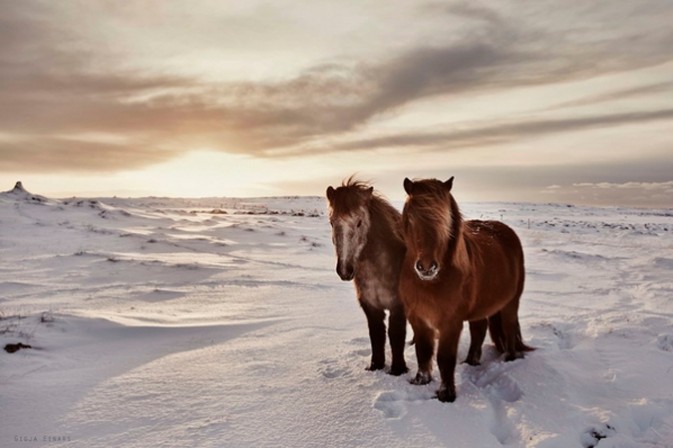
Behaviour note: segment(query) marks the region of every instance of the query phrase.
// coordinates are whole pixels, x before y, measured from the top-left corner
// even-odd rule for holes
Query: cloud
[[[420,5],[420,10],[428,14],[444,14],[453,15],[473,20],[485,22],[494,25],[502,26],[504,21],[503,16],[493,9],[490,9],[474,2],[469,2],[460,3],[452,2],[448,3],[444,2],[429,2]]]
[[[0,141],[0,171],[17,172],[52,173],[57,171],[74,172],[94,172],[127,170],[167,161],[176,155],[175,151],[144,146],[136,144],[118,144],[62,138],[43,138],[27,140]]]
[[[430,42],[422,42],[365,60],[343,60],[331,55],[287,79],[248,80],[217,82],[193,76],[152,72],[123,65],[124,53],[115,52],[113,39],[107,49],[87,41],[86,26],[80,30],[67,20],[71,10],[57,2],[9,2],[0,20],[0,131],[25,145],[23,150],[14,143],[2,142],[0,170],[15,167],[20,157],[12,153],[20,150],[40,167],[53,163],[54,169],[75,168],[109,170],[153,164],[184,151],[205,147],[266,157],[334,150],[408,146],[431,148],[463,147],[507,142],[520,137],[671,118],[671,109],[578,118],[536,120],[475,126],[471,129],[432,133],[414,131],[376,139],[355,139],[350,142],[318,146],[313,142],[338,138],[345,132],[356,132],[379,117],[394,114],[416,101],[447,95],[463,95],[470,92],[495,92],[534,84],[546,85],[657,65],[672,59],[673,33],[669,31],[666,10],[651,1],[634,12],[619,2],[609,9],[590,8],[588,19],[575,10],[576,20],[569,28],[562,14],[546,28],[538,24],[540,18],[561,14],[551,2],[519,14],[464,2],[426,5],[425,12],[435,20],[447,20],[447,28],[458,19],[471,23]],[[127,143],[113,146],[104,141],[83,141],[81,134],[96,133],[120,136]],[[429,17],[420,16],[410,26],[420,28]],[[646,33],[639,28],[644,21],[653,26]],[[102,13],[98,19],[103,27],[109,18]],[[595,31],[597,22],[611,31]],[[114,164],[105,158],[115,156]],[[59,160],[72,160],[71,166]]]
[[[593,202],[598,202],[648,207],[673,207],[673,180],[658,182],[629,181],[620,183],[610,182],[587,182],[573,183],[574,194],[577,195],[592,198]]]
[[[609,126],[629,125],[654,121],[673,119],[673,109],[645,111],[593,115],[575,118],[523,119],[513,122],[496,123],[485,125],[473,125],[468,128],[461,126],[455,129],[439,132],[427,132],[415,133],[409,132],[367,139],[354,140],[328,145],[299,149],[303,152],[346,150],[352,151],[399,147],[412,147],[418,150],[443,150],[500,144],[518,140],[538,137],[550,134],[565,132],[573,132]]]
[[[518,166],[499,166],[497,161],[487,160],[480,166],[458,166],[447,168],[438,164],[436,168],[415,170],[413,164],[376,175],[376,187],[393,199],[400,200],[404,198],[402,183],[404,177],[416,177],[446,179],[455,175],[453,192],[459,201],[504,201],[527,202],[553,201],[580,204],[673,207],[672,185],[673,159],[664,155],[658,158],[626,161],[611,160],[589,163],[570,163],[561,166],[542,164],[524,167]],[[337,179],[325,179],[324,186]]]
[[[664,81],[640,86],[622,89],[614,90],[610,92],[589,96],[576,100],[560,103],[549,108],[552,109],[560,109],[565,108],[591,105],[634,97],[639,97],[644,95],[664,93],[669,93],[673,92],[673,81]]]
[[[571,186],[580,188],[601,189],[636,189],[650,191],[660,190],[666,192],[673,192],[673,181],[659,182],[637,182],[632,181],[621,183],[605,182],[596,182],[598,183],[589,182],[575,183]]]

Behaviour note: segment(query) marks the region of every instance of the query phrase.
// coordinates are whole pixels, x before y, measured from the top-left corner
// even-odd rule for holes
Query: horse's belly
[[[497,281],[493,282],[488,285],[483,285],[478,289],[472,306],[465,320],[473,321],[489,317],[498,312],[515,298],[518,286],[518,278],[514,276],[503,281]]]

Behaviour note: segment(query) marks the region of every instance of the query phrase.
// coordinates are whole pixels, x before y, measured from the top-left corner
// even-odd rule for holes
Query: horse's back
[[[513,298],[520,296],[525,278],[524,256],[521,242],[515,231],[505,224],[499,221],[488,221],[472,220],[465,222],[464,235],[472,252],[471,257],[475,274],[482,290],[488,290],[493,292],[502,291],[510,291]]]
[[[520,239],[516,233],[512,228],[500,221],[494,221],[470,220],[465,222],[464,236],[474,242],[480,247],[485,250],[492,249],[500,249],[511,258],[520,259],[523,263],[523,251]]]

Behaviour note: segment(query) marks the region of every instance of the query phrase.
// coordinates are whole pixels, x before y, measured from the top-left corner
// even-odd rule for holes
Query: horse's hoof
[[[440,388],[437,392],[437,399],[442,402],[454,402],[456,399],[456,394],[455,389],[444,388]]]
[[[369,371],[374,371],[383,370],[384,368],[384,364],[376,364],[372,363],[364,370]]]
[[[481,364],[479,360],[471,359],[472,358],[468,358],[466,359],[462,362],[471,366],[480,366]]]
[[[522,359],[524,358],[524,354],[522,353],[507,353],[505,357],[505,362],[509,362],[514,361],[518,359]]]
[[[428,372],[418,372],[415,378],[411,380],[410,381],[411,384],[416,385],[424,385],[428,384],[432,381],[432,377],[430,373]]]
[[[392,366],[389,372],[387,372],[391,375],[395,376],[399,376],[408,372],[408,369],[406,365],[402,365],[398,366]]]

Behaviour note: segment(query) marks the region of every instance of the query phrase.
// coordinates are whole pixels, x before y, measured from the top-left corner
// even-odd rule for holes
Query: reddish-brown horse
[[[354,280],[357,297],[367,319],[372,352],[369,370],[379,370],[384,368],[386,335],[385,310],[389,310],[389,328],[388,333],[392,354],[391,375],[400,375],[408,371],[404,358],[406,327],[405,313],[398,289],[400,269],[404,258],[405,248],[400,230],[401,224],[401,214],[381,197],[374,193],[373,187],[349,178],[338,188],[328,187],[326,192],[329,203],[329,215],[337,258],[336,270],[341,279],[345,281]]]
[[[404,188],[408,195],[403,212],[403,230],[407,251],[401,274],[399,287],[414,334],[418,364],[418,372],[412,384],[426,384],[431,381],[432,359],[436,338],[438,337],[437,361],[442,382],[437,394],[438,400],[452,402],[456,398],[454,375],[459,340],[464,321],[470,321],[471,341],[466,362],[478,365],[487,326],[497,348],[506,354],[507,361],[522,357],[524,351],[533,350],[522,342],[518,316],[519,301],[523,290],[525,274],[523,250],[518,237],[512,229],[499,221],[463,221],[458,206],[451,193],[453,177],[446,182],[430,179],[416,181],[404,180]]]

